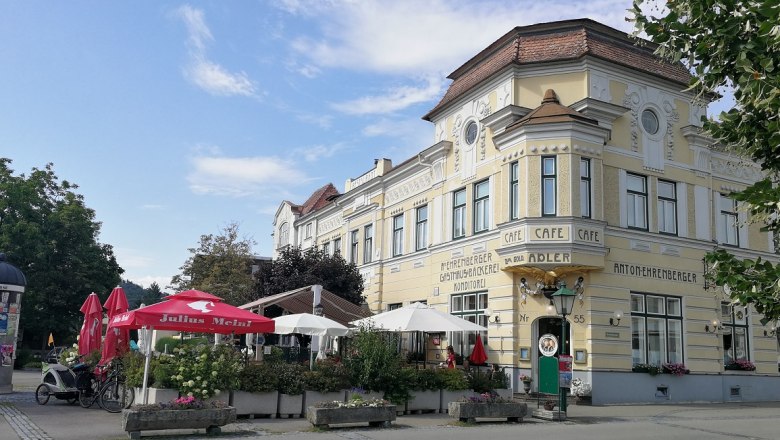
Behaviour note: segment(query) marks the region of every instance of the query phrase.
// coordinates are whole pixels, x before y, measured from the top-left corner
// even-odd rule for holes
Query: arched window
[[[280,224],[279,231],[279,237],[278,246],[280,247],[287,246],[289,243],[289,224],[287,222]]]

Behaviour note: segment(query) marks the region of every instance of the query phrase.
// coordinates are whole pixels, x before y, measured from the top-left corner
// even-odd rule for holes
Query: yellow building
[[[585,19],[516,27],[450,74],[452,82],[442,100],[423,118],[434,124],[434,143],[400,165],[379,159],[367,173],[347,181],[342,194],[331,184],[319,189],[302,206],[283,201],[274,221],[274,245],[277,250],[285,246],[318,247],[356,263],[365,279],[365,294],[372,311],[379,312],[417,301],[489,327],[484,339],[491,363],[509,367],[516,391],[520,373],[534,377],[533,389],[544,390],[559,379],[539,367],[542,356],[539,340],[560,342],[562,325],[547,297],[564,283],[578,295],[567,325],[566,346],[557,350],[573,356],[573,376],[592,387],[592,403],[680,401],[776,400],[778,395],[778,340],[751,309],[728,303],[722,292],[706,286],[702,256],[718,245],[743,258],[776,258],[772,237],[747,221],[745,211],[726,195],[761,178],[760,167],[727,154],[699,131],[706,107],[685,90],[690,77],[683,65],[664,62],[653,55],[651,42],[639,46],[627,34]],[[441,335],[426,339],[428,361],[439,361],[447,342],[468,356],[475,336]],[[685,376],[647,374],[645,365],[682,364],[690,371]],[[755,371],[733,370],[737,359],[755,364]]]

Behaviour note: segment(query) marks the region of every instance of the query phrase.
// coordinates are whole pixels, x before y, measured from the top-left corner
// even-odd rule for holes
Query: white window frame
[[[657,183],[657,205],[658,229],[659,233],[671,235],[678,235],[677,203],[678,199],[677,193],[677,183],[659,179]],[[672,192],[671,196],[662,195],[662,185],[667,185],[671,186]]]
[[[557,216],[557,158],[554,156],[541,156],[541,182],[542,216]],[[552,172],[547,171],[546,166],[548,163],[552,163]],[[547,197],[551,197],[549,201]]]
[[[490,197],[490,183],[488,179],[475,183],[473,187],[474,194],[473,209],[474,216],[473,223],[473,230],[474,234],[487,231],[489,230],[490,222],[490,209],[489,205]]]
[[[415,214],[415,250],[419,251],[427,248],[428,244],[427,236],[428,214],[428,205],[424,205],[417,208]],[[421,218],[422,214],[425,216]]]
[[[591,195],[592,187],[591,166],[591,162],[590,158],[580,158],[580,199],[581,217],[586,218],[592,218],[592,199]]]
[[[364,226],[364,247],[363,264],[366,264],[372,262],[373,244],[373,223],[368,225]]]
[[[721,194],[719,203],[720,207],[718,226],[721,232],[722,244],[738,247],[740,243],[739,236],[739,218],[737,208],[737,203],[734,199]]]
[[[404,231],[404,214],[400,214],[392,217],[392,257],[403,255]]]
[[[627,173],[626,180],[626,198],[627,204],[626,208],[627,218],[627,224],[628,228],[644,230],[648,230],[647,187],[647,177],[640,175],[631,173]],[[636,179],[637,182],[641,182],[642,189],[632,189],[631,185],[632,179]],[[638,224],[636,220],[641,220],[643,224]]]
[[[452,235],[453,239],[457,239],[465,237],[466,233],[466,215],[467,195],[465,187],[460,189],[455,191],[454,190],[452,199],[453,201],[453,213],[452,217],[453,223]],[[458,203],[457,199],[461,194],[463,198],[462,203]]]

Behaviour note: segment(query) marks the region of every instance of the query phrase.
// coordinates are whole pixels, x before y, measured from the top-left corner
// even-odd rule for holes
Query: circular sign
[[[554,356],[558,349],[558,341],[556,336],[551,334],[545,334],[540,337],[538,345],[539,349],[543,356],[548,357]]]

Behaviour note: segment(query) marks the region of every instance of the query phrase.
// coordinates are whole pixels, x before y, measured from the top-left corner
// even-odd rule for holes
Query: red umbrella
[[[487,355],[486,355],[482,341],[482,338],[478,333],[474,348],[469,358],[471,364],[477,366],[484,365],[487,360]]]
[[[101,322],[102,320],[102,308],[98,296],[93,292],[87,298],[80,310],[84,314],[85,318],[80,333],[78,345],[80,355],[84,355],[100,349],[102,328]]]
[[[101,359],[99,363],[102,365],[106,364],[117,355],[121,355],[129,350],[129,329],[125,328],[109,328],[106,333],[103,343]],[[122,287],[115,287],[110,294],[103,307],[106,308],[109,321],[117,314],[127,312],[128,306],[126,295]]]
[[[110,321],[109,327],[135,329],[146,326],[154,329],[206,333],[232,334],[259,333],[272,333],[275,327],[273,320],[222,302],[221,298],[207,293],[195,290],[190,290],[169,296],[167,300],[138,309],[115,315]]]

